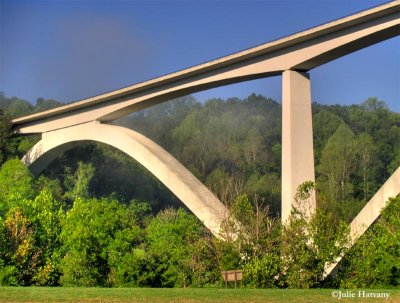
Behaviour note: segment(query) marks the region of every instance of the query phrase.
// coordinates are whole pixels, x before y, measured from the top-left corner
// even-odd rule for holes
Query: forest
[[[250,288],[313,288],[317,287],[376,288],[400,287],[400,197],[394,198],[374,225],[361,237],[353,248],[346,247],[349,237],[348,224],[382,185],[400,165],[400,113],[391,112],[383,101],[371,97],[359,105],[343,106],[312,103],[316,183],[306,183],[299,187],[298,197],[302,201],[312,191],[316,190],[318,210],[310,219],[294,209],[288,224],[282,225],[280,219],[281,179],[281,105],[272,99],[253,94],[246,98],[212,99],[200,104],[193,96],[178,98],[132,114],[114,122],[143,134],[153,140],[174,156],[214,193],[231,210],[221,230],[221,238],[214,237],[190,211],[166,188],[137,162],[116,149],[99,143],[86,143],[62,154],[38,177],[34,177],[19,159],[41,138],[37,136],[19,137],[11,133],[11,118],[41,111],[62,105],[55,100],[38,98],[35,105],[16,97],[9,98],[0,92],[0,285],[19,286],[186,287],[219,287],[223,285],[221,270],[242,269],[244,278],[239,287]],[[341,254],[345,255],[336,274],[324,279],[323,268]]]

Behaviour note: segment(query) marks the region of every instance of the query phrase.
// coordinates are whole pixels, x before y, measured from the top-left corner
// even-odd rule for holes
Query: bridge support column
[[[283,72],[282,77],[282,202],[282,222],[286,221],[290,215],[293,206],[298,207],[294,198],[299,185],[306,181],[315,181],[313,143],[312,117],[311,106],[311,92],[309,75],[305,73],[289,70]],[[308,215],[314,211],[316,206],[314,193],[306,203],[307,205],[302,205],[300,209]]]

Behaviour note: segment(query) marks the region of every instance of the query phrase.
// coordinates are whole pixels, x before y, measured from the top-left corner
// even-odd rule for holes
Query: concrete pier
[[[310,205],[297,205],[294,198],[296,194],[298,186],[306,181],[315,181],[313,142],[312,115],[311,108],[311,91],[309,75],[305,73],[290,70],[283,72],[282,79],[282,206],[282,222],[286,221],[290,215],[292,209],[292,205],[304,212],[308,216],[316,210],[315,194],[306,202]]]

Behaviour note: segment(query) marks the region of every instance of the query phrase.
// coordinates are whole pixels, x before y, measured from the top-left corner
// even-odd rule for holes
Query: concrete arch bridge
[[[400,1],[397,0],[268,43],[157,78],[50,110],[12,120],[13,133],[21,135],[41,134],[42,138],[23,159],[33,173],[38,174],[60,153],[84,141],[98,141],[114,146],[136,159],[168,187],[215,235],[219,234],[220,225],[226,213],[225,207],[211,192],[174,158],[159,146],[147,138],[131,130],[112,125],[112,121],[131,113],[171,99],[208,89],[249,80],[282,75],[282,221],[286,220],[290,213],[298,185],[306,181],[315,179],[314,166],[310,79],[307,72],[319,66],[356,51],[396,36],[400,35]],[[397,195],[400,191],[400,170],[398,169],[390,179],[360,213],[352,224],[354,239],[368,227],[375,220],[388,197]],[[311,213],[315,208],[315,199],[310,199],[308,208]]]

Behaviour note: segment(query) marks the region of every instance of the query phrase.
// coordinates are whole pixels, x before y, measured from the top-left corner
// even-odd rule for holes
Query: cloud
[[[147,78],[151,69],[151,62],[152,52],[149,48],[145,37],[138,32],[133,23],[129,23],[113,18],[101,16],[82,14],[77,14],[61,20],[52,30],[53,36],[53,45],[45,60],[41,61],[37,67],[38,71],[36,79],[38,86],[50,85],[55,95],[64,101],[71,101],[84,98],[132,84]]]

